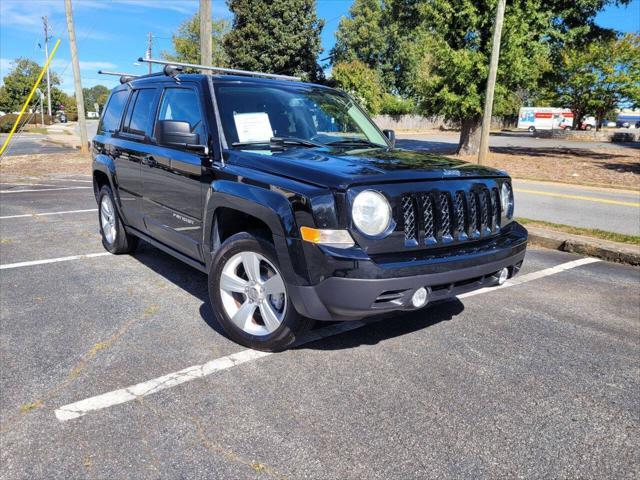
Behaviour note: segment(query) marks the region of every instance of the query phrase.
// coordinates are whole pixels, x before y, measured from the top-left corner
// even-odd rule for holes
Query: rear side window
[[[119,129],[121,119],[126,103],[129,94],[129,90],[122,90],[112,94],[103,115],[100,127],[98,130],[100,133],[105,132],[113,132]]]
[[[144,89],[136,91],[136,97],[132,100],[133,106],[129,110],[123,131],[138,135],[150,134],[153,121],[156,92],[154,89]]]
[[[195,91],[190,89],[169,88],[165,90],[160,108],[158,120],[169,120],[184,121],[189,123],[191,128],[191,133],[198,133],[203,139],[203,132],[202,117],[197,94]]]

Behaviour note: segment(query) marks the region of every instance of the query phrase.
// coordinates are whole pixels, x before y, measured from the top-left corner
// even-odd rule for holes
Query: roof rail
[[[98,70],[98,74],[108,75],[119,76],[120,78],[120,83],[123,84],[141,76],[133,74],[118,72],[114,72],[102,70]]]
[[[162,65],[168,65],[193,68],[201,70],[207,70],[222,73],[258,77],[272,78],[276,79],[296,81],[301,81],[300,77],[251,71],[209,66],[161,60],[140,57],[137,61]]]

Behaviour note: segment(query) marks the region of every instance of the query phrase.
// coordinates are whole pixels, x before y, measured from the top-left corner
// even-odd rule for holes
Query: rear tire
[[[98,197],[98,216],[103,247],[112,254],[121,254],[133,252],[137,247],[139,241],[138,237],[127,234],[116,207],[116,203],[111,188],[105,185],[100,190]]]
[[[528,129],[528,130],[530,133],[534,133],[536,130],[534,126],[530,126]]]
[[[313,321],[298,314],[291,302],[281,273],[274,246],[270,241],[242,232],[229,237],[217,251],[211,263],[208,285],[211,305],[220,323],[230,338],[241,345],[258,350],[273,352],[282,351],[289,347],[311,327]]]

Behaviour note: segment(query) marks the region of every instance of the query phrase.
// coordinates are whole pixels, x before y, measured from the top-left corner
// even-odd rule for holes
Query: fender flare
[[[307,271],[299,271],[306,263],[297,259],[303,259],[303,253],[296,221],[292,206],[288,199],[283,195],[275,191],[253,185],[224,180],[217,180],[212,182],[205,199],[203,234],[203,246],[206,250],[207,265],[209,268],[213,254],[213,230],[216,213],[219,208],[227,208],[238,211],[257,218],[264,222],[271,231],[279,262],[282,273],[289,284],[308,284]]]
[[[94,194],[96,197],[96,202],[98,193],[97,186],[95,182],[95,173],[100,172],[106,175],[111,189],[116,201],[116,207],[122,220],[124,217],[121,206],[121,201],[117,184],[116,168],[112,158],[107,155],[101,154],[97,154],[94,158],[92,168],[92,177],[94,189]]]

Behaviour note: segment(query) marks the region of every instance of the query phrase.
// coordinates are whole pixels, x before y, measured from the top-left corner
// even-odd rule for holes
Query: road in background
[[[540,182],[519,180],[514,180],[516,216],[585,228],[591,228],[630,235],[640,236],[640,192],[634,192],[622,190],[606,189]]]
[[[489,145],[493,148],[545,148],[577,148],[581,149],[600,148],[631,148],[640,151],[640,142],[627,143],[593,142],[576,141],[554,138],[550,139],[535,137],[531,134],[526,132],[493,132],[490,136]],[[432,151],[442,153],[453,153],[458,145],[460,132],[454,131],[437,131],[426,133],[397,133],[397,145],[402,148]]]
[[[9,156],[13,156],[34,154],[61,153],[69,151],[74,151],[73,147],[52,143],[46,140],[46,135],[40,134],[35,134],[24,133],[14,135],[4,155]],[[5,133],[0,136],[0,145],[4,142],[7,136]]]

